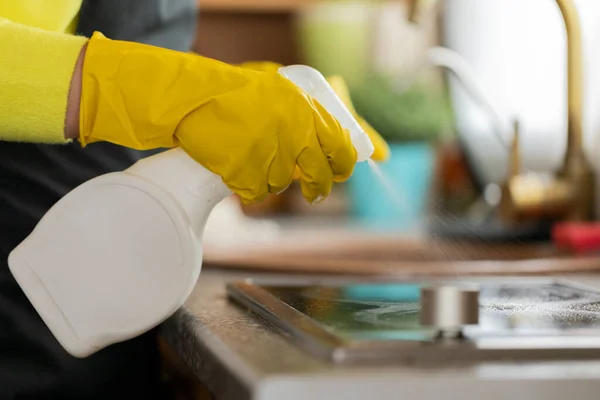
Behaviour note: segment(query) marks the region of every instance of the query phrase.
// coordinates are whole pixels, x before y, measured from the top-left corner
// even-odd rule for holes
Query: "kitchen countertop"
[[[225,283],[251,277],[248,272],[204,270],[194,291],[183,307],[162,325],[162,333],[165,340],[196,376],[213,394],[216,400],[305,400],[338,399],[351,400],[368,398],[386,400],[407,398],[412,400],[450,398],[458,398],[478,400],[485,394],[486,400],[507,399],[563,399],[568,396],[579,399],[597,399],[600,391],[600,361],[571,361],[512,363],[481,363],[467,366],[439,367],[418,367],[402,366],[366,367],[334,366],[314,358],[300,349],[260,320],[226,299]],[[573,281],[600,288],[600,276],[577,275],[565,277]],[[281,278],[276,275],[252,274],[252,278],[259,279],[263,282]],[[334,281],[339,278],[287,277],[289,279]]]

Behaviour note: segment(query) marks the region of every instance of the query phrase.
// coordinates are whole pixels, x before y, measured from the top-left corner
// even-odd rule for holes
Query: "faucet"
[[[562,166],[556,174],[549,179],[539,174],[521,174],[520,165],[518,124],[516,124],[509,156],[509,174],[502,188],[502,198],[499,209],[500,216],[506,223],[517,223],[525,221],[548,219],[554,220],[587,221],[594,218],[595,187],[595,176],[594,171],[584,152],[582,128],[583,124],[583,87],[582,48],[581,29],[576,7],[573,0],[555,0],[561,12],[565,25],[567,40],[568,121],[567,146]],[[408,18],[410,22],[417,23],[425,8],[432,5],[437,0],[408,0],[409,7]]]

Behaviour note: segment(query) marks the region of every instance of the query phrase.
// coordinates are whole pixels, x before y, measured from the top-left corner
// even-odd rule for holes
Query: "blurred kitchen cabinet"
[[[297,47],[295,42],[293,29],[294,12],[300,6],[311,0],[200,0],[199,26],[194,50],[203,55],[231,63],[237,63],[245,61],[260,60],[274,61],[283,64],[291,64],[299,62]]]
[[[199,26],[194,50],[203,55],[231,63],[256,60],[265,60],[277,62],[287,65],[302,62],[294,34],[294,15],[302,7],[314,0],[199,0]],[[385,3],[405,3],[407,0],[386,0]]]
[[[265,60],[278,62],[286,65],[303,62],[295,39],[294,26],[295,14],[301,8],[313,2],[315,0],[198,0],[200,12],[199,17],[199,27],[194,49],[198,53],[227,62],[236,63],[247,61]],[[392,20],[398,19],[399,26],[403,17],[389,12],[403,2],[405,6],[408,0],[384,0],[377,4],[381,6],[380,13],[393,14]],[[389,36],[384,41],[393,39],[386,30],[385,36]],[[398,40],[398,46],[406,40]],[[378,46],[374,51],[381,51]],[[383,43],[384,47],[390,43]]]
[[[253,12],[289,12],[294,10],[310,1],[311,0],[199,0],[199,4],[202,10],[215,11]]]

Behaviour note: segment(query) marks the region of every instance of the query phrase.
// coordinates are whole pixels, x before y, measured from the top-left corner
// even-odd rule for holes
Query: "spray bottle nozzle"
[[[370,158],[374,151],[374,147],[369,137],[362,128],[335,92],[321,73],[312,67],[301,65],[293,65],[280,68],[279,73],[291,81],[320,103],[330,114],[336,118],[343,128],[347,129],[350,133],[352,142],[357,153],[357,162],[365,161]]]

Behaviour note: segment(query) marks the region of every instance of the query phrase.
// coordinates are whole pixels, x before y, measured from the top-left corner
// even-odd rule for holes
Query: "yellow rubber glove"
[[[99,141],[106,141],[137,149],[181,146],[192,158],[223,179],[224,183],[247,203],[263,200],[270,193],[279,193],[290,185],[296,165],[302,171],[301,188],[309,203],[326,197],[330,192],[334,179],[347,179],[352,173],[357,157],[349,135],[323,107],[278,73],[257,71],[230,65],[196,55],[135,43],[109,40],[97,32],[89,41],[83,67],[80,115],[80,141],[82,145]]]
[[[240,67],[259,71],[270,72],[277,72],[279,68],[283,67],[283,65],[278,63],[266,61],[247,61],[239,64]]]
[[[374,161],[382,162],[388,160],[390,156],[390,150],[388,145],[378,132],[365,120],[357,113],[352,103],[348,88],[344,80],[341,76],[331,76],[326,78],[330,85],[370,138],[374,146],[374,151],[371,157]],[[267,71],[276,72],[282,65],[271,62],[252,61],[239,64],[244,68],[252,69],[262,71]]]

